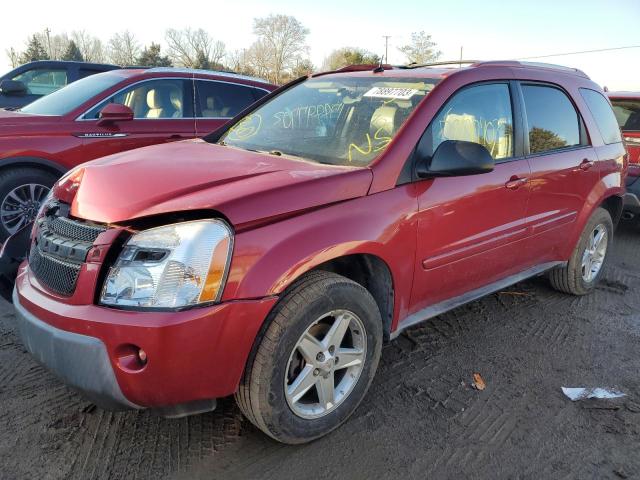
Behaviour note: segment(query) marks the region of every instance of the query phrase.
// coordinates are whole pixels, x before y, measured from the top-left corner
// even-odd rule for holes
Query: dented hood
[[[209,209],[219,211],[236,226],[366,195],[372,180],[372,173],[369,169],[326,165],[290,158],[252,152],[208,143],[200,139],[143,148],[102,158],[82,165],[84,171],[72,203],[71,214],[79,218],[106,223],[122,222],[152,215],[190,210]]]

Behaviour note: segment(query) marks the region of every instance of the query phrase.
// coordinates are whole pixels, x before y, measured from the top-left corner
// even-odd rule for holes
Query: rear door
[[[196,131],[198,136],[206,135],[220,127],[247,107],[270,92],[265,90],[247,85],[219,80],[208,80],[196,78],[194,82],[195,88]]]
[[[77,121],[77,135],[83,138],[87,160],[126,150],[157,144],[187,139],[195,137],[195,120],[193,114],[193,101],[192,80],[188,78],[155,78],[135,83],[125,87],[91,109]],[[98,121],[100,111],[109,103],[118,103],[130,107],[134,113],[134,119],[101,126]]]
[[[431,155],[443,140],[461,140],[479,143],[487,148],[497,163],[493,172],[477,175],[428,179],[417,182],[418,198],[418,232],[417,253],[412,300],[412,312],[481,288],[523,270],[522,250],[526,241],[524,222],[529,192],[529,166],[521,151],[521,142],[515,140],[520,133],[518,106],[512,102],[512,87],[509,81],[474,85],[460,90],[451,97],[431,123],[421,141]]]
[[[599,180],[596,154],[589,142],[583,120],[568,94],[558,86],[544,83],[520,82],[525,128],[525,149],[531,169],[531,195],[527,210],[527,226],[531,238],[526,252],[530,263],[541,263],[562,259],[566,250],[567,238],[571,238],[576,221],[585,204],[588,196]]]

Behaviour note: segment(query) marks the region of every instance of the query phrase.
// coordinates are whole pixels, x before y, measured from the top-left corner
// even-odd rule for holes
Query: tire
[[[549,272],[549,277],[552,287],[562,292],[578,296],[585,295],[591,292],[597,284],[602,274],[607,259],[607,255],[613,240],[614,229],[612,220],[608,211],[602,208],[598,208],[592,215],[585,227],[578,243],[568,262],[565,266],[555,268]],[[597,227],[606,231],[606,243],[603,257],[597,272],[588,275],[584,272],[593,270],[588,268],[584,269],[583,258]]]
[[[383,336],[381,315],[373,297],[364,287],[340,275],[321,271],[307,273],[291,286],[271,312],[249,358],[235,398],[242,412],[254,425],[279,442],[290,444],[305,443],[325,435],[340,426],[353,412],[364,397],[375,374],[380,356]],[[322,342],[330,342],[332,326],[348,324],[344,338],[334,350],[324,345],[323,370],[304,359],[298,344],[304,334],[326,329]],[[339,359],[340,353],[348,351],[361,353],[362,363],[351,367],[328,367],[332,359],[347,365],[349,360]],[[305,370],[309,379],[317,382],[296,402],[293,398],[295,380],[302,378]],[[322,403],[320,386],[328,383],[335,386],[335,403]]]
[[[0,174],[0,213],[0,241],[4,241],[9,236],[34,218],[39,206],[39,201],[42,201],[58,177],[50,172],[38,168],[28,167],[18,167],[4,170]],[[8,197],[12,191],[18,197]],[[17,199],[25,201],[18,204]],[[35,185],[32,191],[29,185]],[[16,213],[6,213],[7,211]]]

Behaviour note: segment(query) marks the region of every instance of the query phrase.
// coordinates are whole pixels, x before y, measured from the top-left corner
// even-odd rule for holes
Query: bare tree
[[[170,29],[166,31],[165,39],[169,49],[169,56],[177,66],[193,67],[220,66],[225,54],[225,44],[220,41],[215,41],[207,32],[202,29],[192,30],[190,27],[183,30]]]
[[[7,58],[8,56],[10,63],[11,61],[12,68],[15,68],[20,65],[20,58],[21,54],[12,47],[6,50]]]
[[[116,65],[127,66],[135,65],[141,51],[140,46],[133,34],[127,30],[114,34],[109,41],[108,48],[109,60]]]
[[[38,39],[48,53],[50,58],[54,60],[60,60],[69,46],[69,39],[66,33],[51,35],[49,31],[45,30],[44,32],[37,33],[36,35]]]
[[[431,35],[427,35],[424,31],[419,32],[413,32],[411,35],[411,39],[410,43],[398,48],[407,58],[407,63],[424,64],[437,60],[442,53],[434,48],[438,45],[432,40]]]
[[[259,39],[250,47],[252,67],[261,74],[265,74],[268,79],[277,84],[281,83],[284,77],[291,74],[292,70],[308,52],[308,48],[305,43],[309,30],[300,23],[295,17],[280,14],[254,19],[254,33]]]
[[[85,61],[90,62],[104,62],[106,58],[106,55],[104,47],[100,39],[87,33],[85,30],[71,32],[71,38],[77,45]]]

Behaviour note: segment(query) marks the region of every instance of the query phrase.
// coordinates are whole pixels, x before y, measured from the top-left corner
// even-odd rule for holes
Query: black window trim
[[[614,102],[624,102],[626,101],[631,102],[635,102],[640,103],[640,98],[636,97],[627,98],[623,97],[608,97],[612,107],[615,107]],[[636,133],[640,132],[640,129],[625,129],[622,127],[620,127],[623,137],[625,132]],[[587,87],[580,87],[583,88],[588,89],[596,91]]]
[[[411,153],[402,168],[395,186],[426,180],[428,179],[418,177],[415,172],[417,150],[424,137],[431,134],[431,128],[433,120],[437,118],[450,101],[454,97],[464,90],[479,86],[501,84],[507,84],[510,99],[513,127],[513,156],[494,161],[496,165],[518,161],[525,159],[523,142],[524,140],[524,128],[522,106],[520,101],[516,100],[517,90],[517,81],[510,79],[492,79],[474,82],[464,85],[452,92],[433,116],[418,140]],[[424,101],[428,101],[428,97]]]
[[[532,158],[585,149],[592,148],[592,143],[582,113],[569,92],[560,85],[549,82],[530,80],[519,80],[514,82],[517,88],[522,117],[523,134],[523,150],[525,158]],[[529,141],[529,130],[528,121],[522,88],[523,85],[528,85],[553,88],[563,93],[567,98],[573,107],[578,117],[579,127],[579,144],[541,152],[531,153]]]

